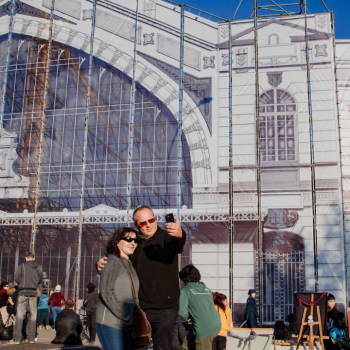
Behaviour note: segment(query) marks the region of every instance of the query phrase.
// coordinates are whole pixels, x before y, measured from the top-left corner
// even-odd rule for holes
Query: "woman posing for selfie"
[[[100,293],[96,311],[96,329],[101,345],[104,350],[130,350],[132,345],[131,338],[131,332],[133,321],[133,316],[135,305],[133,298],[131,280],[128,273],[131,275],[137,297],[139,290],[139,281],[133,263],[134,261],[132,256],[137,246],[138,240],[138,235],[136,231],[129,227],[123,227],[116,230],[107,243],[107,263],[101,272],[100,287]]]

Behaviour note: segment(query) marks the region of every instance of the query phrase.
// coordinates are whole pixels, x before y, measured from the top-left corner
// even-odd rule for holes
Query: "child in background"
[[[196,345],[196,350],[212,350],[213,339],[217,336],[221,329],[220,314],[215,310],[212,293],[206,286],[204,283],[200,282],[201,276],[199,270],[193,265],[191,264],[186,266],[180,271],[179,276],[186,286],[181,290],[179,304],[179,315],[185,322],[191,317],[193,331],[196,337],[195,343]]]
[[[216,292],[213,297],[214,304],[217,311],[219,312],[221,320],[221,329],[219,334],[214,338],[212,350],[225,350],[227,341],[227,333],[233,328],[232,323],[231,309],[229,308],[226,295]]]
[[[327,336],[334,325],[334,322],[333,315],[337,313],[338,313],[338,311],[335,307],[335,296],[332,294],[328,293],[327,296]],[[325,350],[333,350],[334,348],[333,344],[331,339],[325,339],[324,342]]]
[[[47,330],[49,330],[49,311],[50,305],[49,301],[48,303],[49,297],[47,294],[47,290],[45,289],[44,288],[40,297],[38,306],[39,310],[39,330],[41,330],[43,325],[43,320],[45,320],[46,331]]]
[[[349,350],[349,336],[344,313],[340,312],[335,312],[337,313],[333,313],[332,318],[334,322],[333,324],[333,328],[337,328],[340,329],[343,335],[342,339],[339,340],[335,340],[331,339],[333,347],[333,349],[331,350]]]
[[[285,325],[283,321],[277,321],[274,326],[274,334],[275,340],[287,340],[288,336],[288,332]]]
[[[186,338],[190,327],[187,322],[183,320],[179,315],[178,317],[175,326],[173,339],[172,344],[172,349],[170,350],[182,350],[183,348],[183,343]]]

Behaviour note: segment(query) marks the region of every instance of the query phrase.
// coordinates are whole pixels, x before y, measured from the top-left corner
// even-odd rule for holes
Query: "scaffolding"
[[[6,58],[4,74],[1,100],[0,113],[0,142],[1,140],[3,128],[3,122],[6,99],[7,85],[8,74],[10,55],[12,43],[12,36],[14,20],[13,18],[14,16],[15,7],[16,5],[15,0],[11,0],[11,7],[9,25],[8,41],[7,46]]]
[[[327,11],[330,13],[331,19],[331,24],[333,47],[333,57],[334,73],[335,83],[336,101],[336,105],[338,128],[339,151],[340,163],[340,183],[341,195],[342,217],[343,238],[344,260],[344,273],[346,296],[346,306],[349,306],[348,278],[347,253],[347,240],[346,236],[345,207],[344,196],[343,173],[343,163],[342,140],[342,136],[340,118],[339,92],[338,85],[337,60],[336,52],[335,33],[334,14],[332,10],[331,13],[323,0],[322,1]]]
[[[79,220],[78,243],[78,251],[76,267],[75,292],[75,299],[77,305],[79,298],[80,274],[81,254],[82,246],[83,216],[84,205],[85,183],[86,162],[87,158],[88,137],[89,127],[90,104],[91,92],[91,83],[92,67],[94,48],[94,42],[96,19],[96,6],[97,0],[93,0],[93,4],[91,22],[90,50],[89,57],[88,79],[87,84],[86,107],[84,126],[83,156],[82,167],[82,175],[81,186],[80,203]]]
[[[315,158],[312,101],[310,52],[308,22],[308,11],[305,1],[289,4],[279,4],[271,0],[271,4],[259,6],[259,0],[254,0],[254,67],[255,89],[254,93],[255,135],[255,177],[257,200],[257,263],[259,310],[260,324],[262,324],[263,304],[263,253],[262,174],[263,165],[261,143],[260,93],[259,68],[259,21],[277,17],[303,15],[305,24],[305,49],[308,113],[311,185],[312,229],[315,291],[319,290],[318,261],[318,247]],[[228,153],[229,187],[228,193],[229,201],[228,212],[229,236],[229,300],[234,313],[234,254],[235,222],[234,201],[234,150],[233,70],[233,51],[234,39],[232,35],[232,22],[243,0],[241,0],[232,19],[228,20],[208,13],[189,6],[171,1],[166,2],[177,6],[180,16],[180,27],[178,31],[180,42],[178,81],[179,85],[176,160],[172,166],[176,171],[176,202],[177,218],[181,221],[181,209],[184,202],[183,195],[184,160],[183,119],[187,116],[184,111],[184,92],[185,28],[185,10],[197,11],[210,19],[214,18],[222,23],[228,24],[228,70],[229,128]],[[89,39],[90,49],[87,81],[81,71],[82,59],[68,63],[79,72],[73,79],[77,84],[77,92],[80,83],[86,90],[84,132],[81,160],[82,167],[79,200],[78,252],[76,259],[75,297],[78,302],[80,290],[83,231],[84,223],[84,207],[87,200],[90,204],[97,205],[98,201],[86,195],[87,166],[87,160],[89,128],[89,117],[92,106],[98,110],[105,126],[112,135],[108,112],[98,109],[99,100],[104,98],[92,90],[92,78],[93,60],[96,55],[94,48],[96,17],[96,0],[93,0],[91,34]],[[129,132],[127,137],[127,161],[121,154],[115,155],[127,175],[126,188],[126,223],[130,226],[131,220],[132,196],[133,186],[150,185],[141,175],[136,175],[137,167],[133,165],[134,148],[137,140],[144,140],[148,137],[135,129],[135,116],[144,106],[144,102],[137,102],[137,59],[139,4],[136,0],[135,21],[132,66],[131,99],[124,111],[120,107],[120,113],[130,113],[129,122],[125,123],[120,117],[119,124],[124,123]],[[40,131],[38,143],[38,155],[34,196],[34,218],[32,222],[31,251],[35,252],[38,227],[38,211],[40,207],[40,195],[42,180],[42,162],[47,115],[47,105],[50,94],[49,88],[50,82],[51,50],[53,39],[54,6],[56,0],[52,0],[50,16],[48,44],[46,56],[43,95],[40,99],[41,103]],[[1,103],[0,138],[2,134],[4,111],[6,100],[8,71],[12,39],[15,0],[12,0],[5,69]],[[340,112],[338,96],[338,86],[334,22],[334,16],[325,5],[327,11],[331,14],[333,43],[333,59],[336,90],[336,104],[337,110],[341,181],[343,181],[342,166],[343,168],[341,141]],[[348,299],[345,223],[344,188],[341,182],[341,193],[343,220],[343,238],[347,305]],[[69,54],[63,49],[58,58],[70,60]],[[153,158],[153,165],[158,156],[149,144],[149,151]],[[164,201],[158,191],[153,190],[160,202]],[[123,202],[119,199],[118,206],[123,207]],[[26,126],[23,121],[23,135]],[[79,178],[72,172],[71,177]],[[105,98],[104,102],[107,106],[109,102]],[[55,104],[59,102],[55,96]],[[117,137],[113,135],[115,143]],[[60,176],[57,181],[62,181]],[[100,240],[104,241],[101,234]]]
[[[131,222],[130,217],[131,201],[132,181],[133,173],[132,175],[133,169],[132,164],[133,160],[134,126],[135,101],[136,93],[136,77],[137,55],[137,49],[138,27],[138,0],[136,0],[135,30],[134,46],[133,53],[133,71],[131,93],[130,115],[129,128],[129,139],[128,154],[127,177],[127,224],[129,227]]]
[[[45,130],[46,123],[47,101],[49,84],[50,74],[51,57],[52,37],[53,22],[54,14],[54,10],[55,0],[52,0],[51,5],[50,18],[49,29],[48,46],[46,59],[45,76],[44,83],[42,107],[40,123],[40,133],[37,165],[35,186],[34,205],[34,215],[32,231],[31,250],[35,256],[36,239],[37,231],[37,216],[40,202],[41,180],[43,149]]]

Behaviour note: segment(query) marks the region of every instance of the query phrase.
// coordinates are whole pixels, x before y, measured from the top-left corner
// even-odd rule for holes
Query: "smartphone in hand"
[[[165,217],[167,223],[174,223],[175,221],[173,213],[169,213],[171,214],[167,214]]]

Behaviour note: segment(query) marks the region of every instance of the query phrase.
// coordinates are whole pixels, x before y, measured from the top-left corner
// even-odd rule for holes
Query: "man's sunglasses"
[[[135,244],[136,242],[136,244],[140,242],[139,241],[138,238],[133,238],[129,236],[125,236],[127,237],[122,237],[121,239],[129,243],[131,243],[133,240]]]
[[[156,221],[155,218],[153,218],[146,221],[142,222],[139,223],[139,225],[140,227],[144,227],[148,224],[146,223],[152,224]]]

